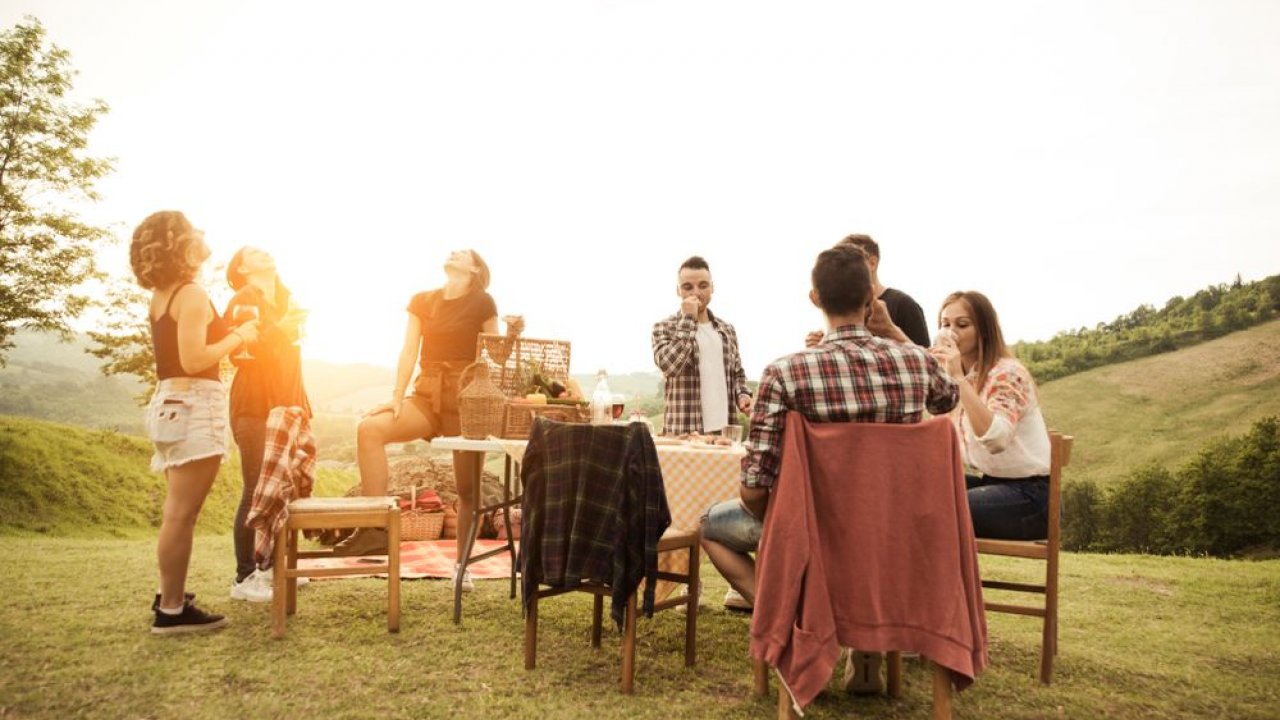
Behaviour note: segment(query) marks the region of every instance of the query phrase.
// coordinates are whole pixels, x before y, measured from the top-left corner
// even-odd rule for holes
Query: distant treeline
[[[1063,491],[1063,547],[1072,550],[1225,556],[1247,555],[1266,557],[1280,553],[1280,419],[1274,416],[1258,421],[1245,436],[1217,438],[1207,443],[1199,453],[1174,472],[1154,463],[1132,470],[1122,482],[1102,490],[1093,482],[1066,482]]]
[[[1193,345],[1280,317],[1280,274],[1244,284],[1238,275],[1233,283],[1210,286],[1186,298],[1178,296],[1171,299],[1159,310],[1150,305],[1143,305],[1109,323],[1100,323],[1095,327],[1062,332],[1049,341],[1015,343],[1014,351],[1040,383],[1101,366],[1128,361]]]

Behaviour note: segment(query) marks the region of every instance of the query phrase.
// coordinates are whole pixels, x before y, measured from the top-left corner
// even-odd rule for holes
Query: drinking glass
[[[617,421],[621,419],[625,408],[625,403],[621,398],[615,397],[613,400],[611,407],[611,412],[613,420]]]
[[[743,426],[734,424],[723,426],[721,433],[722,437],[731,441],[734,447],[741,445],[742,438]]]
[[[957,338],[954,330],[949,327],[943,327],[938,329],[935,336],[934,345],[936,347],[947,345],[955,346]]]
[[[231,320],[233,325],[237,327],[245,323],[259,318],[259,308],[255,305],[242,305],[238,304],[231,307]],[[249,351],[246,342],[241,345],[239,351],[232,357],[236,359],[247,360],[254,359]]]

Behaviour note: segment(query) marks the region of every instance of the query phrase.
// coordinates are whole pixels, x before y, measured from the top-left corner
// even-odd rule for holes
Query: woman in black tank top
[[[130,262],[139,285],[153,292],[149,308],[158,384],[147,413],[147,428],[156,448],[151,467],[165,474],[167,489],[157,550],[161,586],[153,604],[153,634],[171,634],[213,629],[225,625],[224,617],[198,609],[184,590],[196,519],[214,480],[226,448],[226,417],[225,390],[218,378],[219,361],[231,351],[257,337],[257,323],[250,323],[228,332],[205,292],[193,279],[210,253],[201,233],[178,211],[164,211],[151,214],[135,229],[130,246]]]

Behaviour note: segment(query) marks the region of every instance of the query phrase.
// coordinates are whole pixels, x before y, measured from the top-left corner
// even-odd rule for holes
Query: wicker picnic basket
[[[568,384],[571,345],[569,341],[518,337],[512,338],[497,334],[480,334],[477,341],[477,356],[486,360],[489,367],[491,376],[504,396],[511,399],[520,398],[526,394],[530,381],[530,373],[536,370],[547,380],[555,380]],[[502,358],[501,363],[495,358]]]
[[[502,432],[506,400],[505,395],[491,382],[489,365],[482,359],[465,368],[459,382],[461,388],[458,398],[460,430],[463,437],[470,439],[485,439],[492,435],[498,435]],[[469,374],[472,379],[467,383]]]
[[[523,401],[537,373],[544,382],[556,381],[567,386],[571,384],[569,369],[571,346],[570,341],[519,337],[491,334],[481,334],[478,339],[477,355],[487,361],[493,378],[506,399],[503,426],[498,435],[504,438],[523,439],[528,437],[535,417],[545,417],[563,422],[589,422],[590,414],[586,406],[571,404],[536,404]]]
[[[528,439],[534,418],[541,417],[568,423],[585,423],[590,421],[590,411],[588,407],[581,405],[551,404],[537,404],[508,401],[503,431],[501,438]]]
[[[431,540],[439,539],[442,533],[446,514],[443,510],[435,511],[429,511],[416,508],[416,496],[417,486],[411,488],[410,510],[401,512],[401,539],[410,541]]]

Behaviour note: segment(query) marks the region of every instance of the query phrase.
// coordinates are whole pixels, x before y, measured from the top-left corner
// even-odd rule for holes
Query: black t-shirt
[[[927,323],[922,309],[910,296],[903,292],[892,288],[886,288],[879,298],[884,301],[891,319],[908,337],[914,344],[927,348],[930,344],[930,336]]]
[[[444,361],[474,360],[476,356],[477,337],[484,323],[497,315],[496,304],[487,292],[472,292],[454,299],[445,299],[441,290],[435,290],[413,295],[406,310],[419,318],[422,334],[419,359],[422,366],[429,362]]]

